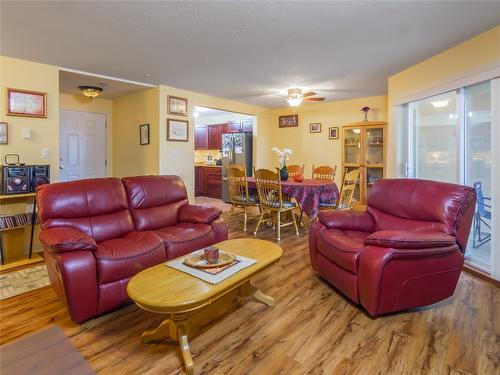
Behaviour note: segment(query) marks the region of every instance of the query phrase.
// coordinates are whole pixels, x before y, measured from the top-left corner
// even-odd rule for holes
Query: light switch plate
[[[41,155],[42,159],[49,159],[50,157],[50,150],[47,148],[43,148],[41,152]]]
[[[23,128],[22,131],[22,137],[25,139],[31,139],[31,128]]]

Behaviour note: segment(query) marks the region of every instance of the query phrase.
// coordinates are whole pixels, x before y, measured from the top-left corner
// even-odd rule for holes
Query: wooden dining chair
[[[271,220],[277,230],[277,240],[280,241],[281,232],[281,228],[293,224],[295,227],[296,234],[299,235],[297,223],[293,211],[298,205],[294,202],[290,201],[288,197],[283,197],[282,188],[279,170],[275,172],[265,169],[254,170],[254,173],[258,194],[261,213],[254,234],[257,235],[261,223]],[[282,214],[290,212],[291,221],[282,224],[281,222]]]
[[[319,208],[323,210],[328,209],[339,209],[344,210],[351,209],[352,202],[352,198],[359,178],[360,169],[353,169],[347,173],[347,169],[344,175],[340,194],[338,198],[335,202],[319,202]]]
[[[293,178],[295,175],[304,174],[305,165],[299,166],[301,165],[289,165],[291,166],[287,166],[288,175]]]
[[[232,205],[228,215],[230,219],[236,207],[237,208],[242,208],[244,217],[243,231],[247,231],[247,221],[248,217],[247,212],[247,208],[253,206],[259,206],[257,195],[249,193],[246,169],[244,166],[235,165],[231,165],[227,170],[228,183],[229,187],[230,199]]]
[[[337,168],[336,164],[334,167],[328,166],[321,166],[315,167],[313,164],[312,171],[312,178],[315,179],[329,179],[333,181],[335,178]]]

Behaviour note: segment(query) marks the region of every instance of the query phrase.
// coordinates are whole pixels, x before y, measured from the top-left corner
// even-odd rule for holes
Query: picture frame
[[[298,115],[296,114],[294,115],[289,115],[279,116],[279,127],[282,128],[298,127]]]
[[[330,127],[329,130],[329,139],[332,140],[338,140],[339,138],[339,127]]]
[[[181,116],[186,116],[187,118],[188,110],[188,100],[185,98],[178,97],[169,95],[167,99],[168,103],[168,114],[172,115]]]
[[[312,133],[321,133],[321,123],[310,123],[309,126],[309,132]]]
[[[150,144],[150,133],[149,124],[144,124],[139,126],[140,130],[139,134],[140,136],[140,145],[146,145]]]
[[[189,138],[189,120],[167,119],[167,140],[169,141],[188,142]]]
[[[13,116],[32,117],[39,118],[47,118],[47,93],[41,92],[17,89],[7,88],[7,116]]]
[[[8,123],[6,122],[0,122],[0,143],[1,145],[5,145],[8,144]]]

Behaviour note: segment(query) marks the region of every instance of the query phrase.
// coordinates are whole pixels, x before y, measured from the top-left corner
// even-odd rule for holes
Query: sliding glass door
[[[465,106],[464,110],[465,136],[465,153],[464,157],[465,175],[465,184],[476,188],[477,196],[477,207],[466,255],[470,262],[481,269],[489,271],[491,258],[491,202],[492,180],[492,166],[491,115],[491,85],[489,81],[464,88],[464,94]]]
[[[490,200],[492,188],[491,97],[491,83],[488,81],[405,104],[399,107],[399,132],[404,146],[399,148],[402,154],[397,160],[405,165],[400,170],[404,176],[468,185],[476,189],[478,200],[466,256],[467,262],[489,273],[491,264],[491,207],[493,202]]]

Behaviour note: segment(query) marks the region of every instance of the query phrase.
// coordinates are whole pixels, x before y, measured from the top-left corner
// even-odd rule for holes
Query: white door
[[[60,110],[60,181],[66,181],[91,178],[105,177],[106,157],[105,143],[106,131],[106,115],[104,114],[65,110]]]

